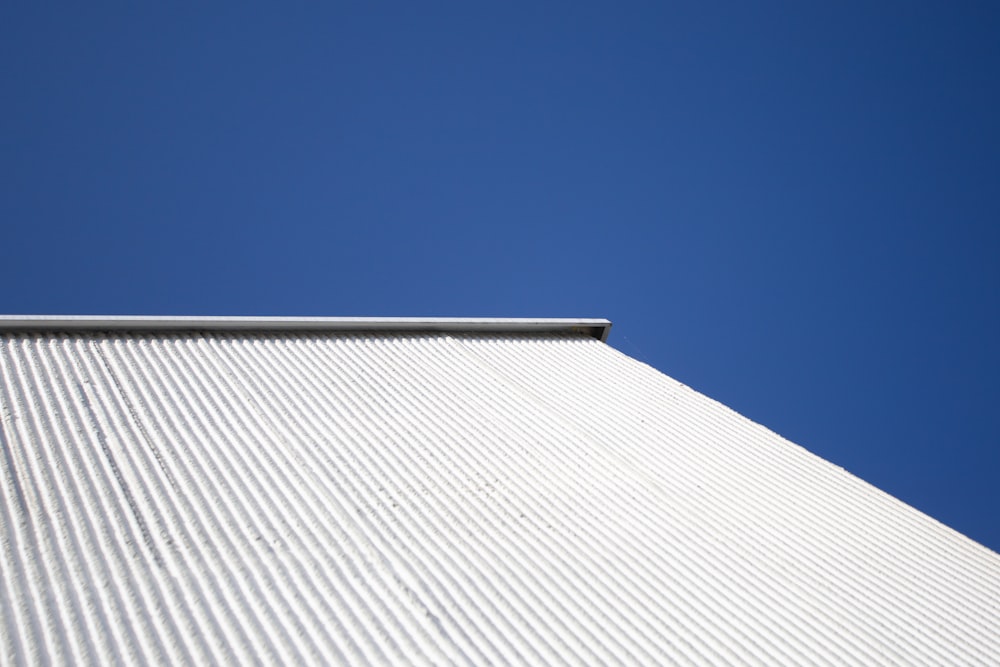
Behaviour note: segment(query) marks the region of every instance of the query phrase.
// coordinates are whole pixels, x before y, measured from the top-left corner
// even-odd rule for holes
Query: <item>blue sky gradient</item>
[[[345,3],[334,6],[137,7],[9,3],[0,9],[0,280],[0,313],[109,314],[607,317],[616,323],[609,343],[696,388],[992,548],[1000,551],[1000,50],[1000,10],[992,3],[712,3]]]

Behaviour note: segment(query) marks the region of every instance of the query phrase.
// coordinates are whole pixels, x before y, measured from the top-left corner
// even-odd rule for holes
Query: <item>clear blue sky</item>
[[[592,316],[614,320],[611,344],[739,411],[988,546],[1000,549],[1000,5],[968,2],[876,3],[404,3],[237,4],[229,9],[86,4],[5,3],[0,14],[0,313],[424,316]]]

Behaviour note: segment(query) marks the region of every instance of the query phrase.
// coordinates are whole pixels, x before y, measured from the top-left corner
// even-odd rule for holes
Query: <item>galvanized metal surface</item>
[[[997,664],[1000,660],[1000,556],[688,388],[586,335],[246,333],[5,333],[0,347],[0,663],[570,664]]]

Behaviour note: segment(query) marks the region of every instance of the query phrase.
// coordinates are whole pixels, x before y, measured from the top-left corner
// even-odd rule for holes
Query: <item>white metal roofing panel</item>
[[[68,333],[9,332],[0,337],[0,646],[2,662],[43,662],[551,664],[995,664],[1000,661],[1000,556],[741,416],[585,334],[244,332]]]

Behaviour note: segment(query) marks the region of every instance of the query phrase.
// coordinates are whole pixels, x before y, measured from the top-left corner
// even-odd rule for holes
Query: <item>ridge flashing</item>
[[[0,315],[0,332],[53,331],[120,331],[311,331],[346,332],[350,331],[500,333],[583,333],[606,343],[612,324],[608,319],[594,318],[531,318],[355,317],[160,316],[33,315]]]

